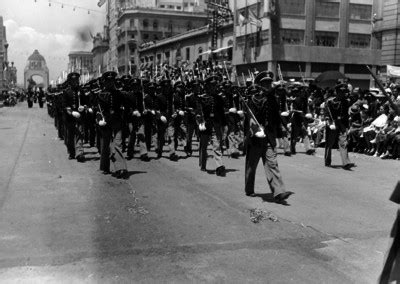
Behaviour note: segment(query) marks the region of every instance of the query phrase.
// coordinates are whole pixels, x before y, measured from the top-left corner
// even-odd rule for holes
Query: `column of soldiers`
[[[79,74],[73,73],[69,74],[66,82],[53,89],[49,95],[49,102],[59,138],[65,141],[69,158],[81,162],[85,160],[83,148],[84,143],[97,147],[100,154],[100,170],[105,174],[110,174],[113,164],[113,174],[118,178],[126,178],[128,174],[124,151],[128,160],[134,157],[136,147],[139,151],[139,158],[143,161],[150,161],[149,152],[154,150],[156,159],[163,158],[163,149],[167,143],[168,149],[167,157],[172,161],[178,161],[177,149],[180,145],[189,158],[193,153],[193,138],[197,136],[199,157],[199,169],[207,172],[208,148],[211,142],[216,176],[225,176],[224,154],[231,158],[239,158],[241,154],[246,154],[245,169],[245,192],[247,196],[255,196],[254,189],[255,174],[258,163],[261,157],[269,186],[277,202],[282,202],[293,193],[286,190],[277,164],[277,139],[281,143],[287,156],[296,154],[296,142],[302,137],[306,153],[312,155],[315,151],[310,144],[307,123],[310,118],[309,99],[309,90],[303,86],[296,85],[289,88],[281,83],[273,84],[273,73],[267,71],[261,72],[251,81],[246,81],[244,86],[234,86],[224,73],[213,70],[205,74],[198,74],[187,80],[169,74],[165,74],[156,78],[123,76],[119,78],[114,71],[105,72],[102,76],[83,85],[79,85]],[[326,164],[330,165],[330,148],[327,147]]]

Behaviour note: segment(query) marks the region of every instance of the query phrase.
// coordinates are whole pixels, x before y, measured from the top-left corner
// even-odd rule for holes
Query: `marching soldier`
[[[174,148],[176,152],[180,140],[181,142],[186,137],[186,132],[184,128],[182,128],[186,126],[183,124],[185,115],[185,88],[184,84],[180,81],[179,81],[174,84],[173,102],[173,106],[171,122],[174,129]]]
[[[197,122],[197,114],[199,107],[199,96],[202,90],[201,81],[195,78],[190,84],[191,92],[185,96],[185,113],[186,135],[186,142],[185,151],[187,156],[191,156],[193,151],[192,150],[192,141],[194,132],[198,133]]]
[[[294,88],[291,93],[294,94],[294,99],[292,103],[292,107],[291,128],[291,154],[296,154],[296,143],[299,136],[303,139],[304,146],[307,155],[311,155],[315,153],[315,149],[311,148],[310,142],[307,131],[307,119],[312,117],[308,110],[308,100],[306,92],[302,86],[298,88]]]
[[[207,157],[207,149],[210,138],[212,139],[213,150],[214,154],[214,160],[216,164],[216,176],[226,176],[226,170],[222,160],[222,147],[221,142],[225,140],[227,131],[227,126],[224,109],[224,99],[218,92],[217,88],[218,80],[218,76],[212,75],[205,80],[205,94],[201,96],[200,103],[201,107],[200,116],[199,133],[200,137],[199,158],[199,164],[202,171],[206,171]]]
[[[144,132],[145,140],[147,151],[150,151],[151,149],[153,135],[155,128],[155,110],[157,107],[158,101],[155,92],[155,86],[154,82],[150,82],[142,79],[142,85],[144,89],[145,94],[144,95],[144,105],[143,118]]]
[[[169,159],[172,161],[176,161],[180,158],[175,154],[174,129],[173,122],[176,114],[173,114],[173,97],[170,80],[165,79],[160,82],[156,89],[157,108],[156,109],[157,114],[156,118],[157,128],[157,158],[161,158],[165,141],[166,135],[169,149]]]
[[[82,136],[82,123],[81,118],[83,110],[83,106],[80,104],[79,73],[72,72],[68,74],[67,81],[68,87],[64,90],[63,95],[63,106],[65,117],[65,140],[69,156],[69,159],[74,159],[76,158],[78,162],[84,162],[84,157]]]
[[[336,96],[330,97],[326,100],[325,107],[325,113],[326,119],[329,123],[326,128],[325,161],[325,166],[330,167],[331,165],[331,152],[334,145],[338,141],[339,150],[343,166],[344,169],[348,170],[355,166],[355,164],[350,162],[348,155],[347,148],[347,130],[349,126],[349,103],[344,95],[348,92],[347,84],[338,84],[335,88]]]
[[[278,134],[281,130],[279,109],[275,95],[272,89],[272,79],[266,71],[259,73],[255,79],[255,85],[252,90],[252,95],[248,102],[247,107],[246,126],[249,130],[247,132],[245,174],[245,191],[247,196],[255,197],[254,188],[255,176],[258,163],[261,157],[264,166],[265,174],[271,190],[274,196],[275,202],[282,203],[293,193],[285,190],[285,188],[280,171],[278,167],[276,147],[276,139]]]
[[[110,161],[112,161],[115,171],[114,173],[117,178],[126,178],[127,170],[127,165],[122,153],[122,115],[123,95],[115,86],[115,79],[117,74],[113,71],[107,71],[101,77],[103,90],[98,94],[99,104],[99,112],[103,118],[99,122],[101,134],[101,149],[100,170],[102,170],[104,174],[110,173]]]
[[[127,116],[129,131],[129,139],[127,151],[127,155],[128,159],[132,159],[134,154],[134,147],[137,139],[139,146],[140,159],[143,161],[149,161],[148,153],[145,141],[145,135],[143,119],[143,112],[144,108],[143,101],[143,95],[142,82],[139,78],[135,78],[130,80],[129,85],[129,99],[126,108],[128,111]]]

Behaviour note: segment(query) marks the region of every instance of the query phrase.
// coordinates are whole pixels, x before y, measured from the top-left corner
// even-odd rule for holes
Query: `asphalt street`
[[[260,162],[256,179],[256,198],[246,197],[244,193],[244,156],[237,159],[224,158],[228,172],[226,177],[217,177],[213,172],[215,166],[211,158],[208,163],[209,172],[199,171],[197,151],[192,158],[185,158],[183,151],[177,151],[181,159],[176,163],[165,158],[143,162],[136,158],[128,162],[129,180],[120,180],[99,171],[99,156],[94,148],[85,147],[86,162],[68,161],[65,144],[57,138],[53,120],[36,104],[29,110],[25,102],[13,108],[0,108],[0,233],[0,283],[170,283],[214,282],[243,283],[376,283],[390,242],[389,234],[397,211],[396,205],[388,200],[399,178],[400,162],[351,153],[350,158],[358,165],[349,172],[339,167],[327,168],[323,166],[323,149],[318,149],[315,156],[305,156],[303,146],[298,144],[298,154],[290,157],[279,155],[279,163],[287,189],[294,192],[285,206],[273,202]],[[270,218],[255,224],[250,220],[250,209],[263,210]],[[333,164],[340,165],[338,152],[334,151]]]

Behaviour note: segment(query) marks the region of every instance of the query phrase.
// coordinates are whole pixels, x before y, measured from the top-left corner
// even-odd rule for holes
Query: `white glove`
[[[72,111],[72,116],[76,118],[80,118],[80,113],[75,111]]]
[[[93,113],[93,109],[92,108],[88,108],[88,112],[91,113]]]
[[[328,127],[332,130],[336,130],[336,128],[335,124],[332,124]]]
[[[308,119],[311,119],[312,118],[312,114],[310,113],[308,113],[304,116]]]
[[[144,116],[145,115],[149,112],[148,111],[146,108],[143,112]]]
[[[165,116],[161,116],[160,119],[164,124],[165,122],[166,124],[167,120]]]
[[[206,129],[205,123],[200,123],[199,126],[199,130],[201,131],[205,131]]]
[[[286,110],[285,112],[282,112],[281,115],[282,117],[286,117],[290,115],[289,114]]]
[[[369,108],[368,104],[363,104],[363,106],[365,109],[369,109]]]
[[[237,113],[240,117],[244,117],[244,112],[242,110],[238,110],[240,111],[237,111]]]
[[[257,132],[256,131],[255,136],[259,138],[265,138],[266,136],[263,129],[262,128]]]
[[[106,121],[103,119],[99,121],[99,126],[105,126],[106,125]]]
[[[81,112],[85,109],[84,108],[83,106],[79,106],[78,109],[79,112]]]
[[[177,113],[181,116],[184,116],[184,111],[181,110]]]
[[[234,108],[230,108],[229,111],[231,113],[237,113],[237,109],[233,107]]]
[[[155,111],[153,110],[151,110],[151,112],[154,116],[155,115]]]
[[[141,115],[139,111],[138,110],[134,110],[136,111],[133,111],[133,115],[137,117],[140,117]]]

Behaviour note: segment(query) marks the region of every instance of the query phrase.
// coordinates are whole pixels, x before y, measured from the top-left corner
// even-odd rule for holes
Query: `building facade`
[[[104,57],[107,70],[114,70],[121,74],[136,73],[140,63],[138,49],[149,43],[157,42],[159,40],[173,36],[206,25],[207,17],[204,11],[204,0],[148,0],[144,1],[138,0],[108,0],[107,5],[107,29],[104,36],[109,42],[109,48]]]
[[[320,73],[327,70],[337,70],[345,74],[353,84],[368,89],[370,82],[370,76],[364,65],[372,65],[374,70],[381,65],[381,45],[379,37],[372,36],[372,18],[374,13],[379,12],[384,1],[376,0],[316,0],[312,1],[304,0],[285,0],[281,1],[273,0],[264,1],[258,0],[234,0],[235,26],[234,62],[238,74],[247,74],[250,69],[270,70],[277,74],[279,65],[283,79],[307,77],[315,78]]]
[[[73,52],[70,52],[68,56],[69,58],[68,69],[68,73],[71,72],[76,72],[80,74],[81,76],[81,80],[84,79],[87,81],[91,77],[93,77],[95,71],[94,66],[94,62],[93,57],[94,59],[92,52],[84,51],[77,51]]]
[[[221,65],[225,64],[230,70],[232,59],[233,37],[233,23],[227,23],[227,24],[218,29],[217,48],[212,50],[211,42],[212,32],[208,26],[206,26],[177,35],[157,42],[151,45],[145,46],[139,49],[140,64],[139,66],[141,69],[152,68],[154,69],[154,65],[167,64],[171,66],[181,66],[186,63],[191,67],[193,62],[203,62],[212,59],[220,62]]]
[[[0,91],[8,88],[7,77],[8,56],[8,45],[6,35],[6,28],[3,23],[3,19],[0,15],[0,69]]]

